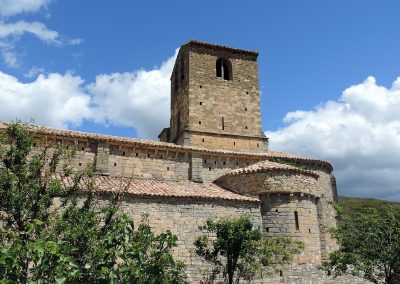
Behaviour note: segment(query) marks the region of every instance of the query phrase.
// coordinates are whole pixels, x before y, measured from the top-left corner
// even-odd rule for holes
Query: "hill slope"
[[[392,202],[374,199],[362,198],[347,197],[343,196],[339,196],[338,198],[339,200],[339,204],[343,207],[344,211],[344,213],[353,214],[359,212],[364,212],[369,208],[375,208],[379,210],[380,209],[390,206],[392,206],[398,213],[400,216],[400,202]]]

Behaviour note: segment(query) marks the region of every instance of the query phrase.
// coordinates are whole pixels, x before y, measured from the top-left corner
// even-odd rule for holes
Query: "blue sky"
[[[400,1],[345,0],[329,1],[154,1],[0,0],[0,92],[0,104],[6,107],[0,113],[0,119],[33,118],[40,124],[118,135],[154,138],[157,131],[168,124],[169,76],[176,48],[192,39],[259,51],[259,67],[263,129],[271,139],[271,147],[331,161],[336,165],[339,188],[342,194],[400,200],[400,181],[392,176],[400,176],[400,141],[399,115],[395,106],[400,106],[400,95],[396,81],[400,73],[400,28]]]

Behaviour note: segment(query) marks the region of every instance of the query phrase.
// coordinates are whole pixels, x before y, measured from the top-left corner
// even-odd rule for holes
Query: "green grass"
[[[340,206],[343,208],[345,214],[353,214],[366,212],[370,208],[375,208],[378,210],[391,206],[398,214],[400,217],[400,202],[392,202],[374,199],[362,198],[347,197],[343,196],[338,196]]]

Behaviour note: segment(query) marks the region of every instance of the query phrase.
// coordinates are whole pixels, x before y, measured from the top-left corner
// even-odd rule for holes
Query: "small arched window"
[[[232,70],[230,61],[224,58],[218,58],[216,62],[216,76],[221,78],[225,80],[232,80]]]

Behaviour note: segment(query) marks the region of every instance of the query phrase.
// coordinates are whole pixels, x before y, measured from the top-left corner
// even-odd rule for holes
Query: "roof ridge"
[[[136,144],[154,147],[163,147],[172,149],[186,151],[184,150],[203,152],[213,154],[228,154],[255,157],[269,159],[267,158],[289,159],[307,162],[315,162],[327,167],[330,171],[334,170],[332,164],[326,161],[298,156],[290,153],[279,151],[274,151],[270,150],[266,152],[243,152],[228,150],[209,149],[205,148],[190,146],[185,146],[172,143],[158,141],[147,139],[134,138],[130,137],[115,136],[107,134],[103,134],[58,128],[28,124],[32,129],[31,133],[37,134],[67,137],[79,139],[91,139],[117,143]],[[0,130],[5,128],[11,122],[0,121]]]
[[[304,169],[299,168],[291,165],[280,163],[275,162],[268,160],[264,160],[251,165],[246,167],[235,169],[224,174],[217,178],[215,181],[217,181],[226,177],[239,175],[251,173],[279,171],[287,171],[294,172],[311,176],[317,179],[320,175],[315,172],[310,170]]]
[[[259,51],[252,50],[248,50],[231,47],[228,46],[211,43],[204,42],[196,40],[190,40],[184,45],[191,45],[205,47],[219,49],[223,49],[231,51],[235,53],[240,53],[249,54],[257,57],[259,53],[257,52]]]

